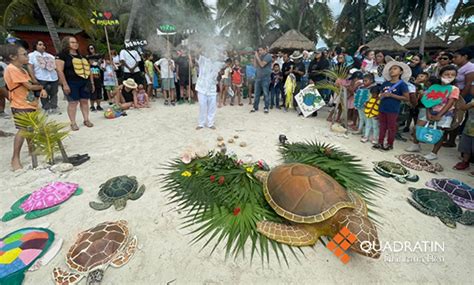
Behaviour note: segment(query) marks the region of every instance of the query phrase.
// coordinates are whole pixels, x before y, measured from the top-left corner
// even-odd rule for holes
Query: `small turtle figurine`
[[[456,228],[456,222],[466,225],[474,225],[474,213],[469,211],[463,212],[462,210],[446,193],[424,188],[417,189],[412,187],[408,188],[412,193],[412,199],[407,198],[408,202],[419,211],[427,215],[438,217],[445,225],[451,228]]]
[[[450,196],[456,204],[466,209],[474,210],[474,188],[473,188],[459,180],[455,179],[442,178],[443,179],[434,178],[425,183],[427,184],[425,185],[438,191],[444,192]]]
[[[439,172],[443,171],[443,167],[438,163],[433,163],[425,158],[424,156],[418,154],[410,153],[405,153],[407,154],[396,155],[395,157],[399,159],[402,165],[411,169],[420,171],[422,170],[433,173]]]
[[[126,202],[128,199],[133,200],[137,200],[143,195],[145,190],[145,186],[143,185],[138,189],[138,182],[134,176],[127,176],[118,176],[110,179],[100,186],[100,189],[98,195],[102,203],[99,203],[92,201],[89,203],[90,207],[96,210],[103,210],[107,209],[114,204],[115,209],[119,211],[124,209],[126,205]]]
[[[417,182],[420,178],[416,175],[411,175],[409,170],[399,163],[396,163],[388,161],[382,161],[378,162],[374,162],[374,166],[373,170],[378,174],[385,177],[389,177],[394,178],[398,182],[404,184],[408,181],[413,182]]]
[[[279,223],[268,221],[257,221],[257,231],[275,241],[293,246],[305,246],[314,245],[321,236],[327,236],[332,237],[345,227],[351,232],[358,235],[351,247],[352,250],[362,255],[374,258],[380,257],[380,251],[376,250],[380,246],[375,226],[369,219],[367,215],[367,208],[365,202],[355,193],[347,191],[335,180],[330,176],[316,167],[298,163],[279,165],[270,171],[258,171],[254,174],[263,184],[265,198],[271,207],[281,216],[292,223]],[[373,247],[364,251],[363,243],[370,243]]]
[[[69,250],[66,256],[66,263],[73,272],[71,273],[57,267],[53,271],[53,278],[57,285],[70,285],[78,283],[84,276],[87,276],[87,284],[100,284],[105,271],[109,265],[116,267],[120,267],[127,263],[137,250],[137,240],[136,236],[131,236],[126,221],[120,220],[116,222],[104,222],[79,234],[76,241]]]
[[[6,222],[24,214],[26,214],[24,219],[35,219],[49,214],[59,209],[59,205],[67,200],[74,195],[79,195],[84,191],[78,187],[78,184],[65,182],[52,182],[31,193],[24,196],[15,202],[11,207],[11,211],[5,213],[1,220]]]

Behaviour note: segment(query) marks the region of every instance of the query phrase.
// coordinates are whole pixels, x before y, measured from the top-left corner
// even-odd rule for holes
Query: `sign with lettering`
[[[125,48],[142,47],[147,45],[147,41],[145,40],[125,40],[124,44],[125,46]]]
[[[119,21],[111,12],[107,11],[102,12],[93,10],[95,11],[92,11],[92,17],[90,20],[91,23],[95,25],[104,26],[108,26],[119,25]]]
[[[157,29],[157,34],[160,35],[172,35],[176,34],[176,27],[173,25],[167,24],[163,24],[165,25],[160,25]]]

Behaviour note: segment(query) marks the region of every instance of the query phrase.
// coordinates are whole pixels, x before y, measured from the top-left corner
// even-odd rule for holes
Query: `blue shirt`
[[[394,98],[383,98],[380,103],[379,110],[380,112],[389,113],[399,113],[400,105],[401,101]],[[391,91],[391,93],[396,95],[399,96],[403,96],[403,93],[407,93],[409,92],[408,87],[406,83],[402,81],[396,88]],[[387,92],[389,88],[396,83],[392,83],[389,81],[385,81],[381,86],[383,91],[381,93]]]
[[[369,90],[368,88],[360,87],[362,88],[358,88],[355,94],[354,99],[354,106],[359,110],[364,110],[365,108],[365,103],[369,100],[370,94]]]
[[[247,64],[245,69],[246,73],[246,77],[249,78],[255,78],[256,74],[256,70],[254,66],[251,64],[248,65]]]

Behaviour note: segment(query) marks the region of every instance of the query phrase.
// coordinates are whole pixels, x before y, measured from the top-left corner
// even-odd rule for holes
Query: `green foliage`
[[[284,222],[271,208],[266,201],[263,195],[262,185],[252,174],[259,169],[257,165],[243,165],[235,157],[231,157],[218,153],[211,153],[206,157],[193,160],[190,164],[185,164],[179,159],[175,160],[168,164],[166,168],[169,172],[163,176],[164,187],[163,191],[168,192],[172,203],[177,203],[179,209],[185,212],[183,227],[192,227],[192,234],[196,234],[191,243],[195,243],[205,239],[204,248],[214,242],[211,253],[222,243],[226,251],[226,257],[231,256],[235,258],[241,254],[245,257],[245,244],[250,241],[251,245],[250,255],[252,259],[256,251],[261,255],[262,262],[266,259],[269,263],[270,251],[274,252],[280,262],[280,256],[287,263],[285,248],[296,256],[295,249],[268,239],[256,231],[256,222],[266,220]]]
[[[14,119],[16,124],[21,127],[20,133],[25,139],[30,140],[36,153],[37,154],[46,156],[47,161],[52,162],[54,157],[55,152],[59,151],[58,143],[68,136],[69,131],[66,131],[67,124],[59,123],[52,121],[48,121],[48,117],[45,113],[38,111],[35,112],[15,114]]]
[[[362,197],[369,206],[369,212],[378,215],[370,207],[375,205],[375,198],[385,193],[385,191],[379,181],[372,177],[370,172],[366,170],[364,166],[360,163],[361,160],[352,155],[340,150],[332,145],[315,141],[291,143],[281,145],[280,151],[286,163],[296,162],[315,166],[328,174],[341,184],[345,188],[350,191],[354,191]]]

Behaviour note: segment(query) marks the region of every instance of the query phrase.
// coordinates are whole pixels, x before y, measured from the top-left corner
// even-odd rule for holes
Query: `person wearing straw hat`
[[[122,86],[121,84],[117,89],[116,93],[114,95],[116,104],[122,108],[122,110],[127,110],[135,106],[137,106],[137,89],[138,85],[137,84],[133,78],[128,78],[128,79],[122,82]]]
[[[405,80],[407,83],[411,76],[411,69],[407,64],[396,61],[391,61],[385,65],[383,72],[383,76],[386,80],[381,87],[383,91],[380,96],[381,100],[379,108],[379,120],[380,128],[378,143],[373,146],[374,149],[378,149],[388,151],[393,149],[393,145],[397,131],[397,120],[401,101],[409,101],[409,91]],[[387,135],[387,144],[384,146],[384,140]]]

